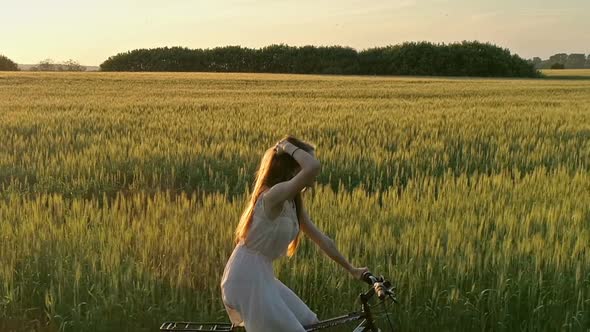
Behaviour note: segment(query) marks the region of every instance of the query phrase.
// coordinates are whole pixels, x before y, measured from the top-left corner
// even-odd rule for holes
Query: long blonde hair
[[[290,180],[294,175],[295,171],[299,165],[297,161],[289,155],[285,153],[280,155],[276,155],[274,146],[265,151],[258,169],[255,174],[254,188],[253,189],[245,209],[242,214],[235,232],[235,242],[237,243],[246,238],[252,221],[254,207],[264,187],[270,188],[277,183]],[[304,142],[290,135],[282,137],[292,144],[310,153],[315,150],[315,146],[311,144]],[[298,221],[300,225],[303,217],[301,193],[297,193],[295,197],[295,202]],[[288,246],[287,254],[290,258],[294,254],[299,244],[301,231],[299,227],[299,232],[295,238]]]

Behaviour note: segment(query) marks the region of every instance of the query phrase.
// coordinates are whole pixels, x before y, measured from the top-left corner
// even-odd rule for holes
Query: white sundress
[[[318,322],[317,315],[290,289],[274,276],[272,261],[286,254],[288,245],[297,235],[299,228],[295,207],[291,201],[285,201],[280,215],[271,220],[264,211],[264,202],[262,193],[256,202],[253,213],[252,222],[246,239],[237,244],[228,260],[223,273],[221,284],[222,299],[231,322],[236,326],[244,326],[247,332],[305,331],[304,326]]]

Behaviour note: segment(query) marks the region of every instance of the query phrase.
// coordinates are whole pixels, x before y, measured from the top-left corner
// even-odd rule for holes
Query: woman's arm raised
[[[289,153],[298,162],[302,169],[292,178],[290,180],[278,183],[273,186],[265,193],[263,198],[266,206],[267,206],[271,209],[283,203],[286,199],[291,199],[314,179],[320,173],[320,162],[312,155],[304,150],[299,148],[287,141],[282,141],[277,144],[278,153]]]

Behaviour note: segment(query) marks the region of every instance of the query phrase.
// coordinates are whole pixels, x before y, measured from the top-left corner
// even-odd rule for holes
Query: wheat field
[[[233,248],[232,235],[249,193],[262,152],[287,133],[315,143],[322,168],[316,189],[304,197],[310,216],[350,261],[391,279],[397,285],[399,304],[391,309],[401,330],[589,331],[590,322],[590,79],[481,79],[410,77],[359,77],[257,74],[167,73],[0,73],[0,331],[155,331],[164,320],[227,320],[220,296],[219,284],[224,265]],[[305,239],[294,258],[275,261],[276,276],[295,291],[322,319],[358,308],[357,295],[366,288]],[[574,76],[590,76],[582,70]]]

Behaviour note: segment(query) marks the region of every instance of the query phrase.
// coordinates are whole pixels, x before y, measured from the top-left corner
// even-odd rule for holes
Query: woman
[[[225,267],[221,283],[222,299],[231,321],[236,326],[244,326],[248,332],[305,331],[304,326],[318,322],[318,318],[297,295],[274,276],[272,261],[277,258],[286,254],[291,257],[298,246],[300,231],[305,233],[330,257],[342,266],[355,278],[360,279],[363,272],[368,271],[367,267],[359,268],[354,267],[340,254],[332,240],[315,227],[304,207],[301,194],[306,188],[311,187],[320,171],[320,163],[315,157],[315,147],[291,136],[287,136],[265,152],[258,170],[252,195],[246,208],[241,217],[235,233],[237,244]]]

